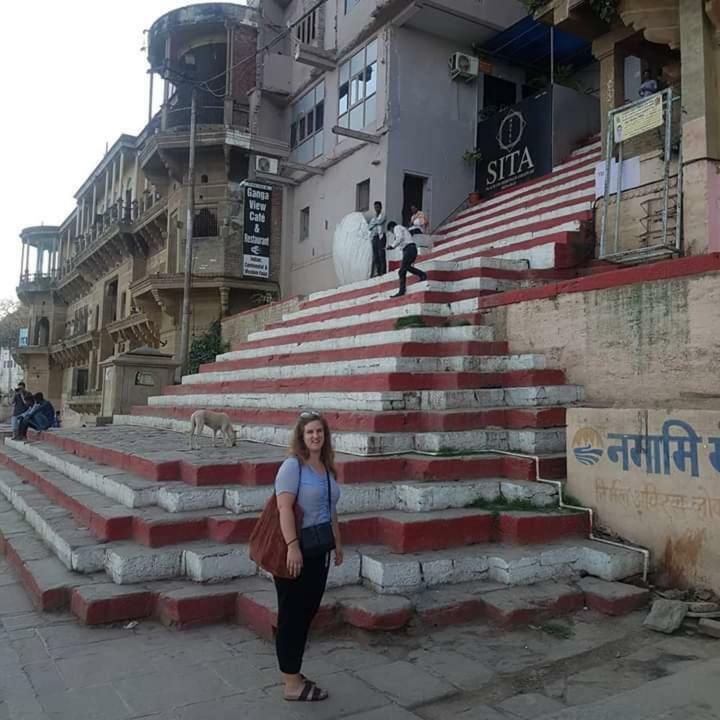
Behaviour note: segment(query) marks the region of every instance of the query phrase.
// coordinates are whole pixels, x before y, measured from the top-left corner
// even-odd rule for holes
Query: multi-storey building
[[[302,294],[337,284],[331,253],[334,227],[348,212],[369,210],[376,199],[385,203],[390,218],[407,220],[411,204],[425,209],[435,227],[473,190],[474,170],[462,157],[475,146],[478,108],[491,102],[492,82],[483,82],[476,63],[452,75],[447,62],[459,52],[473,58],[472,46],[487,40],[527,14],[521,2],[488,3],[471,0],[343,0],[333,3],[311,0],[253,0],[247,5],[210,3],[180,8],[159,18],[148,31],[148,56],[151,72],[150,109],[161,79],[162,106],[137,136],[122,134],[76,191],[76,207],[58,227],[29,227],[22,232],[23,257],[18,295],[30,308],[29,344],[19,352],[26,373],[62,410],[91,415],[99,413],[105,359],[117,353],[147,345],[177,354],[180,333],[189,183],[190,107],[194,87],[197,100],[196,164],[194,189],[191,334],[197,335],[219,316],[248,308],[267,296]],[[525,71],[496,63],[483,69],[515,100],[521,98]],[[267,189],[250,190],[247,183],[264,183]]]
[[[281,205],[281,192],[271,192],[261,230],[267,234],[261,267],[243,258],[243,182],[248,179],[251,154],[287,155],[287,142],[263,139],[261,132],[250,132],[250,93],[257,84],[255,56],[259,34],[257,9],[245,6],[217,3],[178,9],[156,20],[148,34],[148,56],[154,80],[162,79],[162,106],[137,136],[121,135],[75,193],[76,207],[58,227],[29,227],[22,232],[23,252],[18,296],[30,307],[29,344],[19,349],[19,357],[34,388],[44,391],[67,414],[95,415],[99,412],[103,379],[101,363],[113,354],[147,345],[173,354],[178,347],[181,321],[189,181],[190,108],[193,83],[197,94],[196,160],[194,189],[191,334],[198,335],[223,314],[254,306],[258,297],[278,294]]]

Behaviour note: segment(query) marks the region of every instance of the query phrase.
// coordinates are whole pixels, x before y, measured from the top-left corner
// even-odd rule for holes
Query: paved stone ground
[[[348,718],[352,720],[511,720],[541,718],[604,720],[674,719],[703,720],[720,717],[720,641],[684,633],[668,637],[642,628],[643,612],[620,618],[605,618],[588,611],[538,627],[506,632],[478,623],[428,632],[376,635],[356,634],[317,639],[310,644],[304,671],[332,692],[331,700],[316,704],[290,704],[280,699],[273,647],[242,628],[224,625],[173,633],[154,622],[142,623],[132,630],[119,627],[84,628],[67,614],[37,614],[6,564],[0,560],[0,720],[225,720],[288,720]]]

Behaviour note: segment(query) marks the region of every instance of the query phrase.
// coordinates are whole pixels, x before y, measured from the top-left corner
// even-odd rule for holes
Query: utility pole
[[[181,333],[179,358],[181,362],[181,372],[183,376],[188,373],[189,355],[189,345],[191,306],[191,290],[192,268],[195,179],[195,153],[196,135],[197,91],[193,83],[191,94],[188,181],[185,256],[182,315],[181,322]]]

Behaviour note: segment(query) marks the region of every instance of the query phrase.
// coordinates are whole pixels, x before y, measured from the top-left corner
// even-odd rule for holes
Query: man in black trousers
[[[399,271],[399,291],[391,297],[398,297],[406,294],[406,275],[409,272],[415,275],[422,281],[427,280],[427,273],[414,267],[414,263],[418,255],[417,246],[413,237],[407,229],[393,221],[389,223],[387,227],[388,233],[394,237],[394,243],[387,246],[390,249],[401,248],[403,253],[401,264]]]

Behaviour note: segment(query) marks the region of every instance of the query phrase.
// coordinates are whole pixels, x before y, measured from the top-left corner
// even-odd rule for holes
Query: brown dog
[[[213,432],[213,447],[216,447],[216,438],[218,431],[223,435],[225,447],[231,447],[236,445],[236,434],[232,424],[228,416],[224,413],[208,410],[198,410],[193,413],[190,421],[191,425],[190,432],[190,449],[196,448],[195,438],[201,435],[206,424]]]

